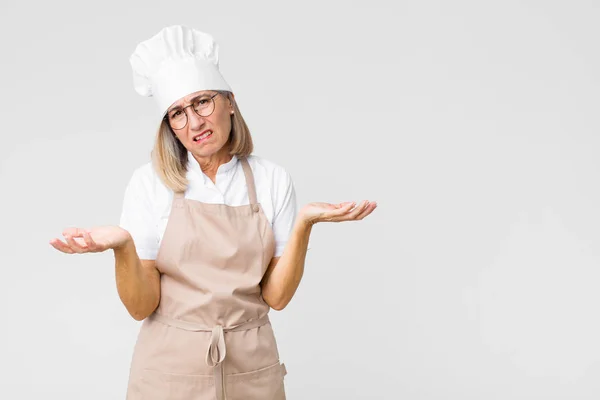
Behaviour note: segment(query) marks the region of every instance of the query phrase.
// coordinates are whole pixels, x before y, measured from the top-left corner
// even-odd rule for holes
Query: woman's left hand
[[[307,204],[300,210],[299,217],[309,225],[313,225],[319,222],[336,222],[361,220],[373,212],[378,203],[365,200],[354,207],[355,202],[346,202],[337,204],[333,204],[321,202],[316,202]]]

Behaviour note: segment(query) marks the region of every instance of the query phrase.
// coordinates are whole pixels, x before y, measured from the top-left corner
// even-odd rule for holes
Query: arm
[[[378,205],[374,202],[363,201],[358,205],[352,202],[347,202],[338,204],[318,203],[308,203],[300,212],[293,227],[290,238],[281,257],[273,258],[261,283],[263,294],[263,298],[267,304],[276,310],[282,310],[290,302],[298,287],[303,274],[309,238],[313,225],[319,222],[336,222],[361,220],[371,213]]]
[[[50,241],[51,246],[64,253],[71,254],[93,253],[102,252],[110,249],[114,250],[117,290],[120,298],[131,316],[137,320],[142,320],[152,313],[158,305],[160,298],[160,274],[155,265],[155,260],[140,260],[131,234],[126,230],[118,226],[100,226],[89,229],[84,229],[72,227],[63,231],[66,243],[56,238]]]
[[[155,265],[155,260],[139,260],[133,240],[129,239],[121,246],[114,249],[115,261],[115,267],[117,290],[120,298],[130,315],[138,321],[142,320],[151,314],[158,306],[160,299],[160,274]]]
[[[309,239],[312,228],[312,224],[306,221],[302,218],[298,218],[293,228],[288,242],[283,253],[280,257],[274,257],[271,261],[261,283],[263,300],[272,308],[276,310],[282,310],[289,303],[296,291],[303,276],[305,261]]]
[[[152,202],[153,194],[152,169],[146,168],[136,170],[130,180],[125,193],[123,209],[119,226],[97,226],[90,229],[85,229],[73,227],[65,229],[63,233],[66,243],[57,238],[51,239],[50,244],[59,251],[69,254],[95,253],[113,249],[115,257],[115,270],[118,295],[132,317],[137,320],[142,320],[151,314],[159,304],[161,292],[160,287],[160,275],[155,263],[158,242]],[[142,255],[145,259],[141,261],[137,253]]]
[[[156,177],[152,169],[147,165],[133,172],[125,192],[122,211],[119,226],[123,229],[125,237],[119,245],[114,247],[116,283],[119,297],[132,317],[137,320],[142,320],[151,314],[157,307],[160,299],[160,274],[156,267],[155,260],[157,254],[159,239],[156,221],[155,204],[156,193],[159,188]]]

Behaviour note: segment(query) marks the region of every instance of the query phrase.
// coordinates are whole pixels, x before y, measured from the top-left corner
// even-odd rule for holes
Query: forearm
[[[308,223],[301,218],[297,219],[283,253],[274,267],[269,271],[262,289],[265,301],[273,308],[277,310],[283,309],[290,301],[294,295],[299,285],[303,275],[309,239],[312,228],[312,224]]]
[[[137,254],[133,240],[129,240],[126,244],[114,250],[115,260],[115,267],[117,291],[121,300],[132,317],[137,320],[142,320],[152,313],[157,306],[160,298],[160,277],[157,270],[153,267],[144,269],[142,263]]]

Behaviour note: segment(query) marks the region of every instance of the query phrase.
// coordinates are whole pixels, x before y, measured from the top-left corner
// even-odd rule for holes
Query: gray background
[[[125,186],[134,169],[148,160],[158,120],[154,101],[135,94],[128,59],[136,45],[168,25],[180,23],[211,33],[221,46],[221,69],[235,93],[255,139],[256,154],[283,165],[293,176],[300,205],[313,201],[377,200],[380,206],[366,221],[315,226],[304,279],[294,300],[284,311],[271,313],[282,357],[288,368],[288,399],[596,399],[600,396],[599,239],[598,139],[600,9],[597,1],[507,1],[216,2],[113,2],[2,2],[0,12],[2,144],[0,148],[1,222],[0,255],[0,399],[123,399],[131,354],[140,324],[129,317],[116,292],[112,254],[64,255],[47,244],[66,227],[117,224]]]

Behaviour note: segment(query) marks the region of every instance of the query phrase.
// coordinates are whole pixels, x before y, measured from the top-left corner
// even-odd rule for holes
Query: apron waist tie
[[[215,387],[218,400],[226,400],[225,385],[225,379],[223,364],[226,354],[226,346],[224,336],[224,332],[231,332],[249,330],[265,325],[270,321],[267,313],[260,318],[248,321],[241,324],[229,327],[224,327],[220,325],[209,328],[202,325],[165,316],[155,312],[149,318],[170,326],[190,331],[203,332],[211,332],[210,342],[206,354],[206,362],[208,366],[213,367],[215,382]]]

